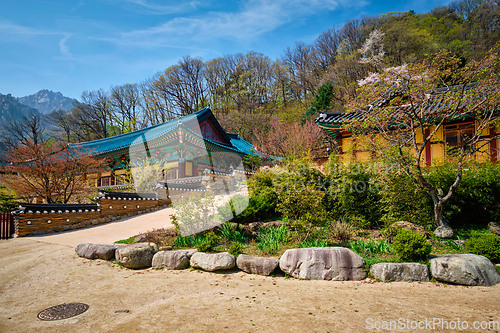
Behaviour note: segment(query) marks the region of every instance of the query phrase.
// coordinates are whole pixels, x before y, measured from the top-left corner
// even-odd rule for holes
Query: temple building
[[[390,92],[387,98],[382,98],[374,102],[358,111],[343,113],[321,113],[315,120],[316,124],[321,128],[337,142],[338,152],[346,163],[352,159],[360,161],[367,161],[372,158],[373,152],[362,136],[355,136],[346,127],[352,121],[370,117],[370,111],[376,108],[383,108],[390,105],[391,99],[397,96]],[[448,119],[437,130],[435,134],[425,147],[423,163],[428,167],[441,163],[447,156],[447,150],[460,147],[466,139],[472,136],[481,125],[479,121],[471,115],[467,115]],[[500,130],[499,126],[492,126],[481,131],[480,139],[493,139],[474,155],[475,160],[481,162],[488,161],[497,162],[500,149],[500,140],[496,138]],[[446,92],[463,87],[461,86],[436,89],[428,94],[429,104],[424,111],[431,117],[434,112],[447,107]],[[396,122],[398,118],[398,113],[404,113],[410,105],[403,105],[391,111]],[[428,136],[437,127],[431,124],[425,131],[424,135]],[[418,130],[416,137],[417,144],[421,144],[423,140]],[[466,90],[477,89],[475,84],[466,85]]]
[[[95,186],[100,187],[114,186],[126,183],[129,176],[129,168],[134,162],[145,158],[161,166],[164,180],[199,178],[206,168],[214,170],[228,171],[241,165],[241,160],[246,156],[254,153],[253,145],[241,138],[238,134],[228,133],[222,128],[209,107],[205,108],[187,116],[125,134],[83,143],[71,144],[76,149],[90,151],[94,157],[106,159],[105,171],[95,177]]]

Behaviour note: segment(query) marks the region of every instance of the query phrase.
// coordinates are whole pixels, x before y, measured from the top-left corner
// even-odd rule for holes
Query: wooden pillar
[[[343,142],[342,134],[340,133],[339,132],[338,141],[339,150],[339,155],[342,155],[343,154],[343,150],[342,146]]]
[[[497,161],[497,153],[498,155],[497,148],[497,139],[493,139],[497,134],[494,127],[490,128],[490,139],[492,139],[490,142],[490,160],[492,163],[496,163]]]
[[[431,149],[430,140],[426,143],[425,148],[425,161],[428,168],[431,167],[432,162]],[[426,129],[424,133],[425,138],[422,138],[423,140],[430,135],[430,129]]]
[[[179,159],[178,166],[179,173],[178,178],[185,178],[185,168],[186,168],[184,159]]]
[[[197,161],[193,161],[192,168],[192,176],[194,177],[198,176],[198,165]]]

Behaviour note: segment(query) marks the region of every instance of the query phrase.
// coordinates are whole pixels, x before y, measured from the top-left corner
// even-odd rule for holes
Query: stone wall
[[[15,237],[36,235],[75,229],[87,227],[153,211],[166,207],[171,204],[170,198],[156,199],[153,195],[147,198],[135,197],[128,195],[120,196],[117,192],[113,192],[115,196],[111,197],[104,195],[96,199],[96,205],[71,205],[21,204],[20,209],[15,212]]]

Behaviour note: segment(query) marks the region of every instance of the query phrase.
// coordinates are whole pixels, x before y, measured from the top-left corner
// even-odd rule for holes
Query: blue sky
[[[201,58],[205,61],[222,55],[255,51],[260,52],[274,59],[280,57],[288,46],[293,46],[296,41],[311,43],[320,33],[333,26],[340,25],[353,18],[381,14],[393,11],[407,11],[426,12],[435,7],[447,4],[449,0],[372,1],[366,0],[297,0],[197,1],[123,0],[0,0],[0,93],[20,97],[32,94],[42,89],[60,91],[63,95],[79,99],[84,90],[108,89],[112,86],[140,82],[176,63],[184,55]]]

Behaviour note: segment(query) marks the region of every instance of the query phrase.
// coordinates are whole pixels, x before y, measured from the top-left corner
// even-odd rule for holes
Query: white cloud
[[[285,24],[316,14],[320,15],[326,11],[332,11],[344,7],[366,5],[365,1],[354,2],[347,0],[276,0],[272,1],[264,0],[249,0],[236,12],[209,12],[201,16],[175,18],[155,27],[123,33],[119,37],[106,40],[125,46],[133,46],[151,48],[162,46],[170,46],[174,44],[184,44],[185,40],[205,41],[217,39],[227,39],[240,42],[248,42]],[[127,0],[142,3],[145,0]]]
[[[7,22],[0,22],[0,32],[4,33],[5,34],[11,34],[32,35],[48,35],[55,34],[54,32],[50,32],[42,30],[33,29],[28,27],[23,26]]]
[[[152,1],[144,0],[125,0],[128,2],[136,6],[138,10],[148,14],[170,14],[188,11],[189,10],[193,10],[201,4],[200,2],[196,1],[179,1],[174,4],[168,5],[158,4]]]
[[[59,41],[59,45],[60,51],[62,55],[67,57],[71,57],[72,55],[69,51],[68,46],[67,48],[66,42],[71,36],[71,34],[65,34],[65,36]]]

